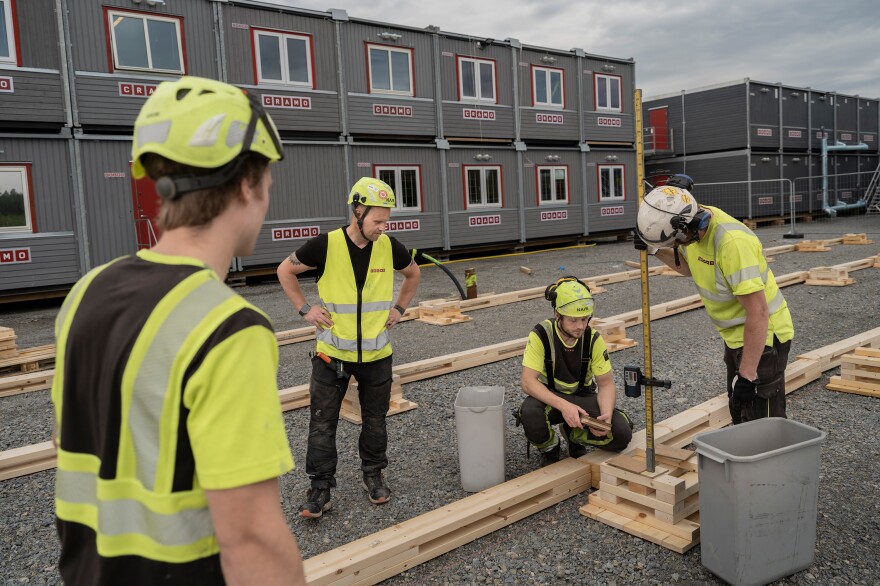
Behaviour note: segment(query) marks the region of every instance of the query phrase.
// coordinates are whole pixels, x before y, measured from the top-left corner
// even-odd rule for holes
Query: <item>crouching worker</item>
[[[564,277],[546,288],[545,296],[555,311],[555,319],[544,320],[530,332],[524,355],[521,379],[522,388],[528,396],[517,414],[529,442],[542,453],[542,467],[560,459],[560,444],[553,426],[561,424],[567,439],[569,456],[576,458],[585,455],[587,445],[618,453],[628,445],[632,437],[632,426],[625,412],[615,408],[616,390],[606,345],[601,335],[589,327],[593,312],[594,304],[589,288],[575,277]],[[585,426],[580,420],[585,414],[611,425],[611,430],[607,432]]]

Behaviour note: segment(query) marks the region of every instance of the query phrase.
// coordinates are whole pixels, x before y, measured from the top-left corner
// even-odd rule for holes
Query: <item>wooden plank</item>
[[[569,458],[406,521],[306,560],[304,564],[308,583],[316,585],[339,584],[353,575],[356,583],[374,583],[401,571],[400,566],[410,567],[434,557],[585,490],[590,486],[589,467]],[[413,549],[419,554],[389,565],[387,560]],[[377,565],[383,566],[379,571],[374,570]]]
[[[686,461],[695,455],[694,451],[666,446],[662,444],[658,445],[655,445],[655,454],[681,461]]]
[[[55,369],[10,376],[0,377],[0,397],[4,397],[27,392],[47,389],[51,387],[54,377]]]
[[[858,382],[854,384],[849,384],[850,381],[845,381],[837,376],[831,376],[829,383],[825,386],[829,390],[843,392],[877,398],[880,398],[880,385],[874,385]]]

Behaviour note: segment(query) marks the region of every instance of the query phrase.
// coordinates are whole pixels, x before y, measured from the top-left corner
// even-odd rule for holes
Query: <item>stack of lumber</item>
[[[812,240],[804,240],[796,245],[797,251],[802,252],[819,252],[831,250],[825,245],[825,241],[819,240],[814,241]]]
[[[432,301],[422,302],[419,305],[419,316],[418,321],[434,325],[439,325],[443,326],[471,321],[472,317],[462,314],[462,301],[457,301],[433,302]]]
[[[615,351],[636,346],[638,343],[626,336],[626,326],[624,320],[594,318],[590,323],[590,326],[601,334],[605,342],[609,352]]]
[[[809,270],[809,276],[806,280],[806,285],[821,286],[845,286],[855,283],[855,280],[849,276],[849,269],[845,267],[836,266],[834,267],[817,267]]]
[[[832,376],[827,387],[830,390],[838,391],[880,398],[880,350],[871,348],[856,348],[854,353],[841,356],[841,374],[837,376]]]
[[[849,234],[844,234],[842,244],[859,245],[864,245],[871,244],[875,241],[867,239],[867,233],[851,233]]]
[[[12,328],[0,327],[0,359],[13,358],[18,355],[18,351],[16,345],[17,336]]]
[[[362,424],[362,417],[361,406],[359,401],[358,382],[351,378],[340,411],[340,417],[356,424]],[[401,377],[397,374],[392,374],[392,380],[390,404],[387,416],[393,415],[414,409],[418,406],[415,402],[409,401],[403,398],[403,393],[402,386],[400,381]]]

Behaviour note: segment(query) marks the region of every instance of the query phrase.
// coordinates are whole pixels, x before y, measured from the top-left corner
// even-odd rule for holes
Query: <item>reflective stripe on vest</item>
[[[394,276],[391,240],[383,234],[373,243],[367,275],[363,288],[359,294],[344,229],[340,228],[329,233],[325,271],[318,282],[318,293],[323,307],[329,312],[334,325],[330,330],[320,330],[316,333],[317,350],[340,360],[354,362],[372,362],[391,354],[390,339],[385,327],[393,301]]]

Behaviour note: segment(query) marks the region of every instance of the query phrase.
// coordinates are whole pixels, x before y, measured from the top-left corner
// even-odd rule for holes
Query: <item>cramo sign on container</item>
[[[624,215],[624,206],[605,206],[600,208],[600,217],[613,216]]]
[[[482,215],[480,216],[472,216],[468,217],[468,227],[478,227],[500,225],[501,221],[500,215]]]

